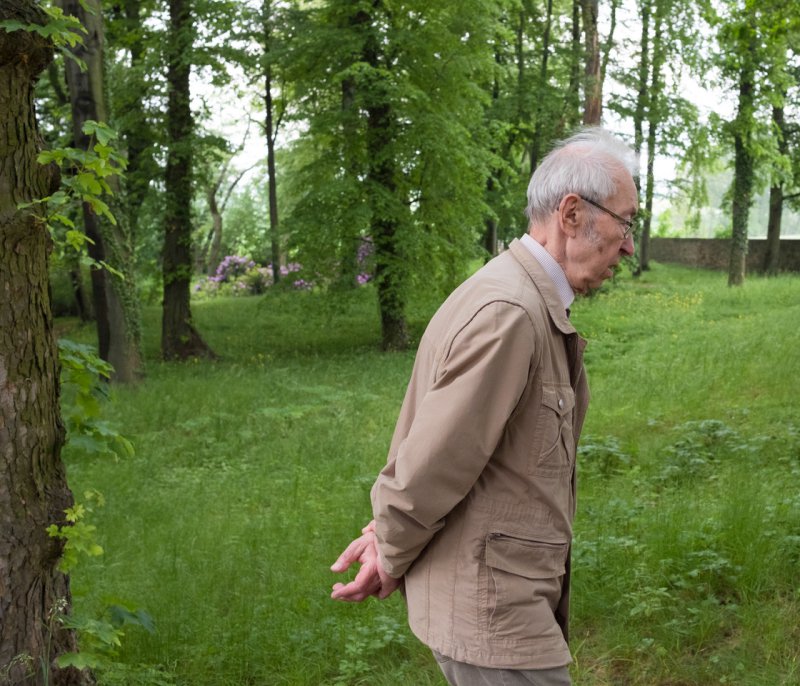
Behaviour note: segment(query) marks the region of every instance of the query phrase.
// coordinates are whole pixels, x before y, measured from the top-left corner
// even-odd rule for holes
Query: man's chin
[[[594,282],[586,284],[580,288],[574,288],[575,294],[582,296],[590,296],[598,291],[602,286],[606,279],[601,279],[601,280]]]

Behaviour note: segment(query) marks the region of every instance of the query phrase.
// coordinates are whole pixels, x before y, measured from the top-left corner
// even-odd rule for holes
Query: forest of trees
[[[20,484],[18,493],[1,493],[0,543],[30,539],[31,565],[0,566],[0,589],[23,583],[12,575],[37,568],[35,607],[1,606],[0,663],[24,651],[36,657],[43,648],[42,626],[56,597],[69,597],[55,563],[58,547],[42,533],[69,501],[58,456],[63,435],[56,407],[36,407],[36,420],[48,430],[5,432],[5,426],[34,419],[22,405],[46,392],[4,396],[7,379],[56,381],[56,354],[47,294],[48,261],[70,277],[78,312],[96,319],[100,356],[113,364],[116,381],[133,382],[142,375],[140,304],[149,295],[162,302],[161,350],[165,360],[216,355],[192,322],[191,288],[201,275],[213,274],[223,256],[234,251],[272,269],[272,282],[280,282],[289,263],[303,265],[297,276],[335,294],[356,287],[362,248],[368,244],[385,350],[407,347],[406,307],[415,288],[447,290],[463,278],[471,263],[496,252],[498,244],[524,232],[524,192],[531,173],[552,142],[582,125],[609,123],[626,132],[642,160],[635,271],[647,269],[657,156],[672,156],[680,170],[671,190],[690,207],[687,222],[700,222],[709,171],[730,167],[733,179],[723,204],[731,226],[729,285],[743,283],[749,214],[755,193],[770,189],[768,274],[777,272],[782,209],[800,200],[800,62],[800,16],[772,0],[463,0],[437,3],[426,0],[53,0],[3,0],[0,7],[0,285],[3,294],[0,343],[0,478]],[[732,117],[721,111],[704,116],[683,90],[688,78],[725,94],[734,104]],[[215,94],[237,93],[227,105],[236,135],[227,140],[212,126]],[[266,153],[254,176],[233,161],[260,136]],[[68,150],[45,166],[35,162],[39,149]],[[87,284],[76,244],[83,244],[93,265]],[[57,165],[70,191],[58,196]],[[107,160],[88,163],[75,150]],[[40,341],[36,350],[19,342]]]
[[[730,284],[743,282],[748,217],[755,194],[770,188],[769,273],[777,270],[782,207],[795,201],[798,20],[778,3],[730,2],[476,0],[457,3],[268,0],[239,3],[220,0],[110,2],[62,0],[55,5],[79,19],[88,30],[71,50],[86,62],[85,68],[59,54],[37,86],[39,117],[47,146],[87,146],[82,122],[101,119],[117,131],[127,170],[109,200],[119,221],[113,228],[85,204],[82,220],[94,260],[109,262],[125,280],[93,271],[91,287],[103,358],[111,360],[120,379],[134,379],[139,372],[138,299],[146,283],[163,297],[162,353],[167,359],[213,354],[192,324],[189,292],[195,275],[214,272],[224,254],[241,254],[271,268],[276,282],[287,262],[303,264],[303,278],[330,290],[354,285],[359,247],[368,241],[386,350],[406,346],[405,307],[410,292],[421,283],[446,291],[462,278],[469,261],[526,230],[521,209],[528,177],[551,143],[579,126],[607,123],[627,133],[641,160],[637,269],[647,269],[657,157],[673,157],[678,170],[670,191],[689,208],[686,224],[698,226],[708,198],[706,180],[713,169],[730,168],[733,180],[723,202],[732,236]],[[699,108],[684,87],[693,80],[730,101],[731,107]],[[257,144],[265,153],[245,186],[235,155]],[[224,139],[213,116],[224,99],[231,137]],[[238,221],[223,224],[225,210],[237,213]],[[81,290],[80,273],[73,268],[74,285]]]

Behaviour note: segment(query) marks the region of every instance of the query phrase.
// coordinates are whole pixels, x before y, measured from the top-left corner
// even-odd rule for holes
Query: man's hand
[[[352,541],[331,567],[332,571],[341,573],[347,570],[351,564],[358,562],[361,566],[354,580],[346,584],[340,583],[333,584],[331,598],[351,602],[359,602],[373,595],[381,600],[387,597],[399,587],[401,581],[389,576],[384,570],[380,562],[377,547],[377,542],[374,532],[374,522],[370,522],[363,530],[362,536]]]

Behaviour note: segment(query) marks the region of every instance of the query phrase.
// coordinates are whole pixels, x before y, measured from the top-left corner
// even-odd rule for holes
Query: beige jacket
[[[388,461],[372,489],[372,498],[380,556],[388,572],[395,577],[404,577],[410,627],[427,646],[454,659],[482,666],[526,669],[555,667],[570,663],[567,630],[570,543],[575,505],[575,448],[589,399],[582,357],[585,341],[579,338],[565,313],[552,281],[524,246],[517,241],[454,291],[434,316],[423,336],[391,445]]]

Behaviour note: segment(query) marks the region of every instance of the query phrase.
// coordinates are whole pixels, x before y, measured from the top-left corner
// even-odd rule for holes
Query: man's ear
[[[559,223],[559,229],[571,238],[575,238],[585,219],[583,215],[585,211],[584,204],[577,194],[572,193],[563,197],[558,207]]]

